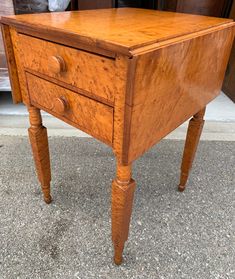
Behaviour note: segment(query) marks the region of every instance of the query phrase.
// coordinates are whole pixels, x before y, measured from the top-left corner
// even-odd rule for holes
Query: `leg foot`
[[[196,114],[194,116],[190,121],[189,124],[187,134],[184,151],[181,167],[181,172],[180,183],[178,187],[178,191],[183,192],[185,189],[186,185],[189,175],[193,162],[196,152],[197,148],[200,138],[204,123],[203,116],[204,118],[205,111],[205,107],[204,109],[200,111]]]
[[[42,190],[44,197],[44,201],[49,204],[52,201],[50,193],[50,182],[51,178],[50,163],[49,152],[47,132],[46,128],[42,126],[42,121],[41,117],[40,110],[35,107],[31,106],[28,107],[30,123],[30,128],[28,129],[29,137],[31,144],[34,160],[37,172],[38,178],[41,184]]]
[[[122,254],[124,249],[124,246],[120,247],[121,246],[117,247],[118,246],[114,247],[114,263],[117,265],[121,265],[121,264],[123,260]]]
[[[52,202],[52,198],[50,194],[50,185],[46,186],[42,186],[42,189],[44,197],[44,201],[48,204],[50,204]]]
[[[128,239],[129,227],[131,216],[133,199],[135,188],[135,181],[131,177],[131,166],[119,166],[118,164],[117,171],[117,175],[116,179],[112,182],[112,239],[114,247],[114,260],[115,264],[120,265],[122,262],[122,255],[124,248],[125,241]]]
[[[180,183],[178,187],[178,189],[181,193],[182,192],[185,190],[187,181],[188,179],[189,174],[181,173]]]
[[[178,188],[179,192],[183,192],[185,189],[185,185],[183,186],[184,185],[179,185]]]

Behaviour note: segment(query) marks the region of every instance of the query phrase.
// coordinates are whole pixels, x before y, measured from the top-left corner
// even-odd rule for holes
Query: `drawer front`
[[[19,34],[19,43],[22,53],[25,67],[29,69],[53,78],[84,91],[93,96],[110,102],[114,102],[114,82],[113,82],[115,74],[115,59],[104,57],[61,45],[21,34]]]
[[[96,101],[64,88],[26,72],[26,74],[29,94],[31,103],[36,106],[37,106],[76,127],[109,144],[112,145],[113,123],[113,108],[109,106]]]

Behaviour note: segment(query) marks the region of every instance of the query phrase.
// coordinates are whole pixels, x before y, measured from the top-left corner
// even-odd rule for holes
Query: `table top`
[[[39,29],[47,31],[61,32],[75,36],[79,40],[85,43],[93,44],[108,49],[115,45],[116,49],[121,48],[128,51],[132,50],[166,40],[171,39],[220,26],[226,24],[231,24],[232,19],[227,19],[185,14],[142,9],[130,8],[119,8],[117,9],[108,9],[81,11],[49,13],[11,16],[1,18],[2,23],[10,24],[26,28],[30,28]]]

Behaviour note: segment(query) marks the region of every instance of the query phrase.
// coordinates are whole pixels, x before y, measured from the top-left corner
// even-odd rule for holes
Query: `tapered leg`
[[[204,123],[203,117],[204,117],[205,112],[205,108],[196,114],[195,114],[189,123],[187,134],[184,151],[182,163],[181,168],[181,172],[180,183],[178,187],[179,191],[184,191],[186,186],[187,181],[193,162],[197,148],[200,138]]]
[[[117,167],[117,172],[116,179],[112,183],[112,239],[114,247],[114,262],[119,266],[122,262],[122,255],[124,247],[125,242],[128,238],[129,226],[131,215],[132,209],[133,199],[135,188],[135,181],[131,177],[131,166],[122,166],[118,164]]]
[[[30,127],[28,130],[30,140],[32,148],[35,164],[39,181],[40,181],[44,197],[46,203],[51,203],[50,186],[51,177],[50,164],[49,152],[47,132],[46,128],[42,126],[42,121],[41,117],[40,110],[30,105],[28,108],[29,113]]]

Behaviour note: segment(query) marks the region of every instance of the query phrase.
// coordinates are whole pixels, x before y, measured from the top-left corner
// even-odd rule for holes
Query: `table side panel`
[[[14,27],[10,26],[10,32],[13,45],[15,59],[17,67],[17,70],[20,88],[22,98],[22,102],[26,105],[29,105],[29,97],[27,88],[27,84],[26,80],[24,67],[22,59],[23,55],[22,49],[20,48],[19,39],[19,35],[17,31]]]
[[[133,92],[132,103],[132,111],[128,155],[125,159],[126,162],[130,162],[136,159],[156,143],[204,107],[219,94],[224,76],[234,36],[234,29],[231,27],[223,30],[218,31],[199,37],[167,46],[139,56],[136,68],[135,85]]]
[[[22,98],[20,84],[18,74],[18,69],[17,64],[15,58],[13,43],[11,35],[10,27],[8,25],[2,24],[1,27],[3,38],[8,67],[9,74],[11,85],[12,92],[12,96],[14,103],[18,103],[22,102]]]

